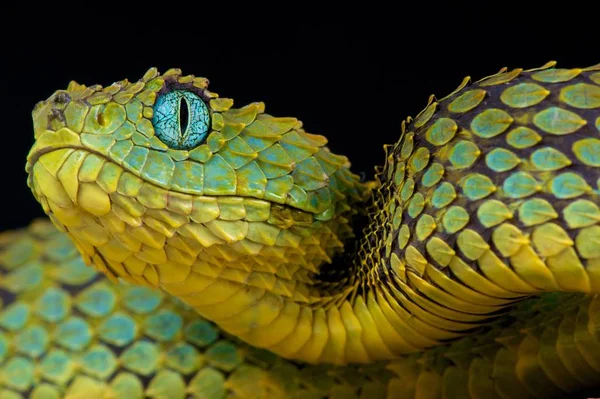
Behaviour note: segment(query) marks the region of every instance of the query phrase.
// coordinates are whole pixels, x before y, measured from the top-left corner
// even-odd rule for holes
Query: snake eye
[[[179,150],[186,150],[191,149],[203,143],[209,133],[210,115],[207,106],[199,96],[191,92],[182,90],[173,90],[158,97],[155,103],[152,123],[154,127],[155,133],[160,140],[171,148]]]

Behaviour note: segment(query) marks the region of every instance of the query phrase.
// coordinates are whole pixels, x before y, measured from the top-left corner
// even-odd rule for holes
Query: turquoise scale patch
[[[470,174],[463,180],[462,185],[463,193],[471,200],[476,200],[484,198],[491,194],[497,189],[489,177],[481,174]]]
[[[289,192],[294,185],[294,180],[291,175],[287,175],[274,179],[268,180],[265,192],[264,199],[274,202],[279,203],[285,203]],[[317,187],[310,189],[303,187],[306,191],[316,190],[321,187]],[[319,185],[323,186],[324,184]]]
[[[469,141],[461,140],[453,146],[450,151],[449,158],[450,163],[457,169],[467,168],[473,164],[481,153],[479,149],[475,143]]]
[[[596,138],[585,138],[587,139],[578,140],[573,144],[572,149],[577,158],[586,165],[596,167],[600,167],[600,140]]]
[[[510,87],[503,91],[500,98],[506,104],[514,108],[525,108],[537,104],[545,99],[550,93],[550,91],[539,85],[531,83],[521,83]]]
[[[103,322],[97,329],[98,334],[102,340],[110,344],[120,347],[126,346],[132,342],[136,335],[136,323],[127,315],[120,312],[116,312]]]
[[[144,147],[134,146],[126,157],[123,161],[124,166],[140,174],[149,154],[150,150]]]
[[[135,131],[135,125],[129,121],[125,121],[113,134],[113,137],[118,141],[124,140],[128,140],[132,136]]]
[[[212,324],[207,321],[203,320],[196,320],[191,322],[185,327],[184,334],[187,340],[201,347],[207,346],[211,344],[217,340],[219,336],[218,331]]]
[[[566,172],[554,178],[551,183],[551,189],[553,194],[558,198],[563,199],[574,198],[583,194],[591,189],[587,183],[582,177],[575,173],[570,172]]]
[[[80,365],[84,372],[99,379],[104,380],[113,374],[117,366],[117,361],[112,351],[103,345],[93,345],[81,358]]]
[[[204,188],[204,166],[198,163],[189,161],[184,161],[175,163],[175,167],[171,181],[171,185],[173,189],[188,192],[188,193],[202,195]]]
[[[205,175],[204,182],[204,193],[207,195],[232,195],[236,193],[237,184],[237,180],[235,171],[220,155],[216,154],[204,165],[204,171]]]
[[[542,140],[541,136],[534,130],[524,126],[520,126],[512,130],[507,134],[506,139],[507,143],[513,147],[519,149],[527,148],[535,145]]]
[[[512,174],[504,181],[503,188],[505,195],[511,198],[523,198],[531,195],[535,193],[541,189],[539,184],[532,176],[525,172],[516,172]]]
[[[76,316],[73,316],[60,324],[58,326],[54,332],[54,338],[57,343],[67,349],[75,351],[81,350],[87,346],[91,340],[91,331],[89,326],[84,319]]]
[[[221,340],[207,350],[204,354],[206,361],[210,364],[225,371],[231,371],[241,363],[242,363],[243,359],[238,352],[236,346],[232,343],[227,341]]]
[[[555,219],[559,216],[558,214],[550,203],[543,199],[535,198],[526,201],[519,206],[519,218],[522,223],[527,226],[542,224],[550,220]]]
[[[531,155],[531,161],[534,166],[540,170],[547,171],[552,171],[561,169],[571,164],[570,159],[561,152],[553,148],[549,147],[545,147],[537,150]]]
[[[67,259],[71,258],[77,255],[77,250],[66,234],[62,234],[58,236],[47,243],[47,248],[45,253],[51,261],[63,261]]]
[[[302,147],[297,144],[286,142],[281,141],[280,143],[282,147],[287,153],[293,161],[298,163],[311,156],[316,152],[316,148],[306,148]],[[286,134],[285,138],[289,137],[292,134]],[[295,131],[294,134],[298,134]]]
[[[319,163],[314,157],[310,157],[298,164],[296,166],[292,173],[295,184],[307,191],[315,190],[326,185],[326,176],[325,172]],[[264,163],[261,163],[260,165],[267,178],[271,179],[282,175],[275,175],[271,175],[266,171],[264,169]],[[291,168],[286,168],[287,174]]]
[[[147,318],[144,325],[146,334],[158,341],[170,341],[174,339],[181,329],[183,324],[182,316],[169,310],[162,310],[157,313]]]
[[[496,172],[503,172],[511,170],[515,167],[520,163],[520,159],[516,155],[510,151],[502,148],[496,148],[488,153],[485,159],[486,161],[486,165],[491,169]]]
[[[126,140],[115,143],[111,148],[109,152],[111,159],[120,164],[127,156],[133,147],[132,141]]]
[[[132,286],[127,288],[123,296],[123,304],[130,311],[141,314],[146,314],[152,312],[159,306],[162,301],[162,296],[159,292],[148,287],[138,286]]]
[[[331,194],[328,188],[325,187],[316,191],[308,192],[307,195],[307,199],[305,211],[315,213],[320,213],[326,211],[331,205],[332,200],[331,198]]]
[[[256,152],[260,152],[272,146],[276,141],[277,143],[277,138],[274,137],[272,138],[248,136],[245,136],[244,139],[249,146]]]
[[[41,282],[43,278],[43,270],[40,264],[36,262],[34,262],[28,265],[23,266],[12,272],[4,276],[3,286],[12,293],[19,293],[30,290],[38,286]]]
[[[57,269],[56,279],[62,283],[75,286],[86,284],[96,276],[97,272],[92,268],[85,265],[82,258],[79,256],[72,260],[60,264]]]
[[[237,171],[237,177],[239,184],[238,191],[238,195],[247,196],[258,198],[263,198],[266,188],[267,180],[264,174],[256,162],[251,162],[238,170]],[[303,204],[306,200],[306,192],[298,186],[294,186],[290,193],[290,197],[298,204]]]
[[[236,137],[226,143],[223,149],[221,149],[220,153],[234,169],[238,169],[254,159],[257,154],[244,140],[238,137]],[[282,144],[282,148],[287,149],[286,153],[289,153],[293,147]],[[299,162],[305,158],[299,159],[296,157],[293,162]],[[312,155],[311,152],[308,156]]]
[[[563,87],[560,93],[560,99],[572,107],[582,109],[589,109],[600,108],[600,87],[596,85],[585,83],[579,83]]]
[[[434,207],[439,209],[444,207],[451,203],[456,197],[456,192],[454,188],[451,184],[447,182],[443,182],[434,192],[431,199],[431,202]]]
[[[305,190],[298,186],[294,185],[288,194],[288,197],[285,204],[296,206],[301,209],[305,209],[307,205],[308,195]],[[260,192],[261,196],[256,198],[262,198],[264,189]]]
[[[113,309],[116,303],[116,294],[106,283],[102,281],[87,288],[77,296],[76,303],[77,308],[84,313],[92,317],[101,317],[109,314]]]
[[[409,168],[416,172],[419,172],[425,168],[429,162],[430,156],[429,150],[425,147],[420,147],[415,152],[411,158],[409,162]]]
[[[30,325],[19,332],[15,339],[15,346],[17,351],[35,359],[45,352],[47,345],[48,347],[49,339],[48,334],[43,326],[39,325]]]
[[[504,132],[513,122],[513,118],[503,110],[494,108],[489,108],[477,115],[472,121],[470,126],[473,133],[483,138],[492,138]]]
[[[0,380],[2,380],[6,386],[22,391],[26,390],[30,387],[34,380],[34,365],[30,360],[19,356],[17,356],[12,358],[0,368]]]
[[[145,136],[138,132],[135,132],[132,137],[133,144],[144,147],[150,147],[149,139]]]
[[[202,359],[197,349],[193,346],[187,343],[178,343],[167,352],[165,360],[166,365],[184,374],[188,374],[199,368],[202,363]]]
[[[160,353],[156,345],[150,342],[144,341],[138,341],[122,353],[120,360],[122,366],[136,373],[147,376],[154,372],[158,364]]]
[[[71,311],[71,296],[66,291],[59,288],[49,287],[44,293],[36,302],[35,307],[37,314],[46,321],[52,323],[63,320]]]
[[[270,179],[276,178],[284,175],[292,171],[292,166],[293,162],[285,150],[279,145],[279,144],[275,144],[259,153],[257,160],[267,178]],[[310,176],[318,175],[324,172],[320,165],[315,158],[309,157],[296,165],[296,170],[299,170]]]
[[[444,174],[444,168],[441,164],[437,163],[433,163],[424,174],[422,177],[422,182],[423,186],[428,187],[432,187],[440,181]]]
[[[570,80],[577,76],[581,73],[581,69],[569,69],[557,68],[553,68],[533,73],[532,78],[540,82],[553,83],[565,82]]]
[[[557,107],[550,107],[536,114],[533,119],[533,123],[539,128],[548,133],[558,135],[574,133],[587,123],[585,119],[583,119],[573,112]]]
[[[17,301],[11,305],[4,309],[4,310],[0,315],[0,326],[10,331],[15,331],[20,329],[24,327],[27,322],[29,318],[29,311],[30,313],[29,305],[21,301]]]
[[[64,384],[70,380],[74,372],[75,366],[72,361],[72,355],[60,349],[51,349],[41,361],[39,365],[39,371],[42,377],[47,380],[60,385]]]

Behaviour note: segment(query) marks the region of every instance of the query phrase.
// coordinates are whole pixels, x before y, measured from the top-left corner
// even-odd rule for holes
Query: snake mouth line
[[[294,217],[296,225],[301,224],[310,224],[314,222],[315,218],[315,214],[306,210],[255,196],[232,194],[216,195],[196,194],[183,191],[168,187],[161,186],[140,176],[133,170],[117,162],[100,152],[81,145],[67,145],[63,146],[47,146],[37,149],[33,148],[28,155],[25,170],[32,177],[34,166],[39,160],[43,156],[57,151],[70,149],[76,151],[81,151],[98,156],[106,162],[116,165],[124,171],[133,175],[144,183],[152,186],[158,189],[167,190],[170,192],[188,196],[192,198],[232,198],[249,199],[262,202],[279,211],[278,213],[285,212],[289,212],[296,216]]]

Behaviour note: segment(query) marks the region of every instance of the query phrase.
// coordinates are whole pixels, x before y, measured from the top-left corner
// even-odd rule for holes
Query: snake
[[[441,99],[431,96],[422,112],[399,123],[399,141],[384,146],[385,158],[370,182],[353,172],[348,158],[330,151],[326,137],[307,132],[298,118],[270,116],[261,101],[235,108],[232,101],[209,90],[209,80],[172,69],[162,74],[152,67],[137,81],[122,80],[107,86],[72,83],[35,105],[32,112],[34,140],[26,162],[27,184],[48,217],[0,235],[0,390],[2,398],[567,398],[600,387],[600,65],[562,70],[553,61],[534,69],[506,69],[475,82],[467,76],[455,91]]]

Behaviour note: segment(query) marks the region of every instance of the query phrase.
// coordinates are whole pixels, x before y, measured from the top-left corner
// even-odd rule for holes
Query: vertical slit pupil
[[[184,97],[182,97],[180,103],[179,110],[180,132],[182,136],[184,135],[187,129],[189,116],[189,107],[188,103]]]

